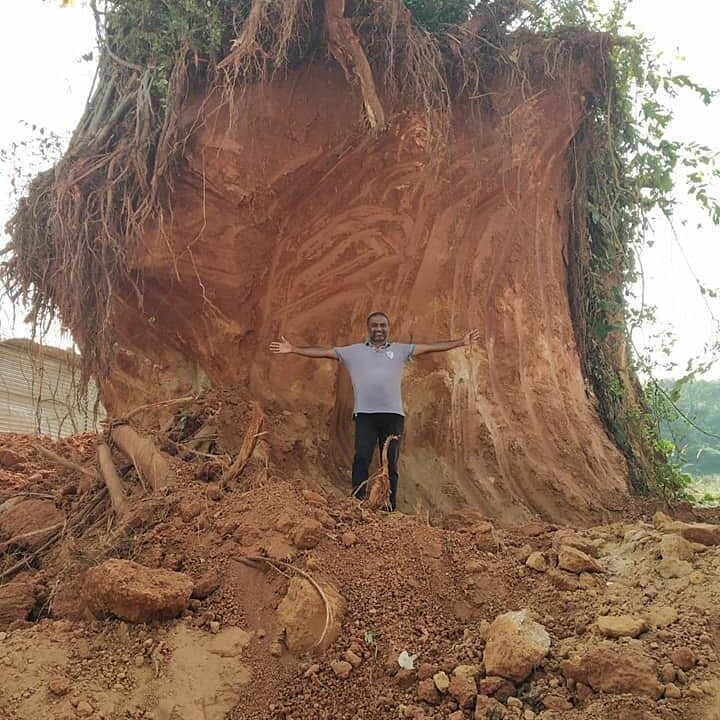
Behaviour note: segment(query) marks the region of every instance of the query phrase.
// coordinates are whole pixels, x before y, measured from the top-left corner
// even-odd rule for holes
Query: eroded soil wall
[[[286,410],[290,441],[274,453],[292,453],[306,471],[347,489],[352,442],[350,382],[335,362],[269,354],[267,345],[281,333],[298,345],[343,345],[362,340],[367,312],[380,308],[391,316],[393,339],[421,342],[457,337],[476,326],[483,336],[478,346],[419,358],[408,366],[404,388],[408,416],[401,469],[401,507],[411,510],[417,500],[441,509],[468,502],[492,516],[514,521],[538,513],[551,520],[586,521],[621,501],[627,487],[625,463],[603,428],[581,373],[568,302],[566,252],[570,210],[569,144],[585,115],[583,92],[593,84],[582,72],[509,94],[488,95],[480,104],[455,106],[448,144],[428,146],[425,120],[408,113],[395,118],[387,131],[373,138],[358,124],[362,99],[330,65],[316,65],[246,90],[229,108],[205,97],[202,123],[197,120],[200,99],[188,106],[183,121],[190,134],[161,230],[155,227],[134,264],[144,272],[144,305],[138,310],[130,292],[118,304],[119,346],[111,382],[105,386],[105,404],[116,413],[155,398],[178,396],[203,382],[248,384],[253,397]]]

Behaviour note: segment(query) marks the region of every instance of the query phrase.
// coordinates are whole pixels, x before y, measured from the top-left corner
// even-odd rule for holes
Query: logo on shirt
[[[385,354],[389,359],[393,359],[394,355],[393,351],[391,350],[387,350]]]

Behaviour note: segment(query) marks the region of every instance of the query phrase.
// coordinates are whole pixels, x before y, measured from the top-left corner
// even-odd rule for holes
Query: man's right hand
[[[289,341],[282,335],[280,341],[275,341],[270,343],[270,351],[274,353],[284,354],[293,353],[293,347]]]

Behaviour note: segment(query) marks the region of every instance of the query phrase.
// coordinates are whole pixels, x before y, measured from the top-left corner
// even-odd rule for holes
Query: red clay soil
[[[643,505],[627,505],[634,518],[583,530],[535,521],[512,527],[490,522],[475,508],[456,511],[429,523],[427,516],[370,512],[351,500],[321,493],[310,479],[281,480],[276,466],[259,464],[256,456],[240,477],[226,483],[206,482],[205,456],[190,457],[181,429],[225,406],[214,415],[225,439],[207,454],[224,458],[232,416],[239,424],[248,418],[242,402],[232,408],[217,395],[209,403],[176,411],[169,435],[175,451],[184,444],[188,460],[175,455],[178,481],[158,495],[149,495],[120,456],[114,458],[124,480],[130,513],[126,524],[110,520],[108,496],[100,485],[87,485],[83,474],[57,465],[33,449],[38,442],[90,471],[96,467],[90,452],[97,438],[84,436],[57,443],[18,436],[2,436],[3,461],[0,479],[0,542],[7,540],[8,506],[31,499],[48,502],[67,518],[67,530],[53,545],[36,555],[16,545],[0,549],[0,574],[22,557],[28,564],[0,582],[0,719],[5,720],[143,719],[148,720],[389,720],[394,717],[428,720],[719,720],[720,545],[689,543],[682,538],[688,527],[720,540],[719,525],[676,524],[661,515],[646,523]],[[93,619],[88,610],[94,575],[86,571],[110,558],[128,559],[145,566],[145,578],[158,569],[175,571],[192,580],[193,596],[179,620],[135,624],[105,614]],[[500,614],[524,609],[546,629],[550,650],[525,679],[513,681],[491,672],[490,623]],[[324,615],[320,597],[312,591],[304,605],[285,597],[298,571],[336,591],[345,601],[326,649],[292,650],[293,632],[319,633]],[[617,640],[602,630],[600,616],[630,616],[617,622],[638,627]],[[285,426],[268,417],[264,437],[271,446]],[[250,555],[288,563],[272,567],[242,562]],[[446,694],[433,689],[441,671],[454,681]],[[401,651],[417,656],[412,671],[399,668]],[[469,672],[473,691],[462,708]],[[719,522],[717,511],[704,519]]]
[[[118,356],[102,395],[112,415],[150,400],[181,396],[207,382],[217,387],[237,382],[262,404],[288,410],[288,433],[303,464],[339,487],[346,483],[351,449],[352,394],[349,381],[334,362],[270,356],[267,345],[281,333],[298,345],[345,345],[362,339],[367,312],[379,308],[391,315],[391,337],[405,341],[431,341],[458,336],[476,326],[482,334],[478,346],[419,359],[408,366],[404,388],[408,415],[403,456],[401,507],[411,511],[417,503],[446,510],[469,502],[491,517],[520,522],[538,514],[547,520],[581,522],[598,519],[624,501],[627,493],[626,463],[600,423],[594,398],[583,379],[568,306],[566,253],[571,191],[568,167],[569,143],[585,118],[584,95],[597,80],[581,66],[519,92],[488,97],[483,109],[455,108],[448,142],[439,150],[427,147],[425,119],[409,113],[394,118],[388,130],[373,138],[358,123],[360,97],[337,68],[320,63],[245,89],[230,111],[210,96],[190,103],[182,120],[190,135],[173,187],[172,211],[166,214],[165,234],[150,230],[133,264],[143,272],[144,307],[117,300]],[[202,124],[194,126],[200,101],[206,101]]]

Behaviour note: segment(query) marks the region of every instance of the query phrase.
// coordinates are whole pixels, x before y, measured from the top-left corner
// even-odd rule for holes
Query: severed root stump
[[[120,424],[112,427],[109,434],[119,450],[131,460],[142,481],[147,480],[154,492],[168,485],[171,480],[171,465],[166,455],[160,452],[152,441],[146,437],[141,435],[128,424]]]
[[[232,464],[224,473],[222,479],[223,484],[229,482],[241,473],[252,454],[264,420],[264,415],[260,406],[257,402],[251,403],[252,409],[252,414],[249,425],[246,431],[241,448],[236,458]]]
[[[381,467],[367,479],[367,496],[365,501],[365,505],[372,510],[386,509],[391,511],[390,496],[390,486],[388,464],[388,454],[391,441],[399,441],[399,435],[391,435],[386,438],[383,446],[381,460]]]
[[[97,456],[101,474],[109,493],[114,513],[117,518],[121,518],[127,513],[127,504],[123,490],[122,481],[114,465],[110,449],[107,444],[103,442],[97,446]]]

